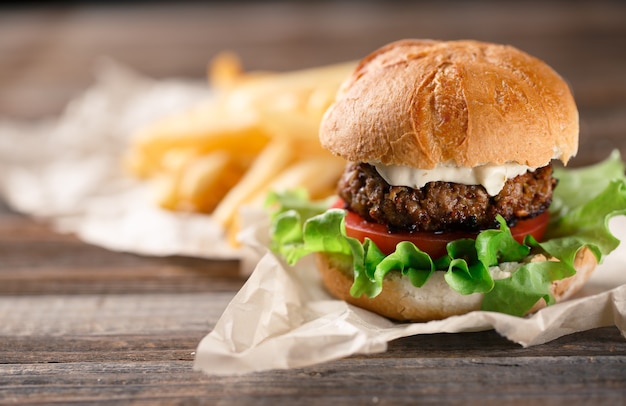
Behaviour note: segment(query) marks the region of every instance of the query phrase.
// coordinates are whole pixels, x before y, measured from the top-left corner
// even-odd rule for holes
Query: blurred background
[[[626,4],[620,1],[302,1],[268,1],[158,2],[70,1],[64,2],[25,2],[3,3],[0,7],[0,117],[31,119],[58,114],[67,101],[78,94],[93,81],[93,68],[99,58],[109,57],[145,75],[156,78],[180,77],[201,79],[205,77],[208,61],[220,51],[229,50],[238,53],[246,70],[291,70],[360,58],[377,47],[394,40],[410,37],[444,39],[469,38],[511,44],[546,61],[571,83],[581,114],[582,133],[587,137],[582,143],[601,152],[609,148],[612,138],[621,136],[626,108]],[[593,134],[594,142],[589,142],[589,134]]]

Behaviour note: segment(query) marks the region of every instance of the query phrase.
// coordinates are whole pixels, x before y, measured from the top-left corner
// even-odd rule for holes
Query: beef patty
[[[338,184],[338,194],[344,201],[347,208],[357,213],[369,221],[387,225],[390,231],[398,230],[413,231],[434,231],[457,230],[475,231],[497,227],[496,214],[502,215],[509,225],[513,225],[519,220],[536,216],[548,209],[552,200],[552,192],[557,183],[556,179],[552,177],[552,166],[548,165],[507,180],[503,188],[497,196],[490,196],[482,185],[466,185],[441,181],[431,182],[419,189],[402,186],[391,186],[381,177],[373,166],[363,163],[350,163],[346,168]]]

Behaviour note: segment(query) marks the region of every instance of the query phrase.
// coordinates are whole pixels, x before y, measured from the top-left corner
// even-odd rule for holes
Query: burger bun
[[[510,46],[468,40],[460,41],[436,41],[407,39],[391,43],[364,58],[350,77],[345,80],[333,105],[327,110],[320,126],[320,139],[323,147],[349,161],[432,169],[440,164],[468,167],[513,163],[538,168],[546,165],[553,159],[560,159],[564,164],[577,152],[579,128],[577,108],[568,85],[555,71],[542,61]]]

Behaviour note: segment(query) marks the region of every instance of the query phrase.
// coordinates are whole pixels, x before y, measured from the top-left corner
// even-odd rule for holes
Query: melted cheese
[[[511,163],[502,165],[484,165],[471,168],[443,164],[431,169],[420,169],[397,165],[389,165],[373,164],[378,172],[390,185],[399,186],[405,186],[413,188],[420,188],[433,181],[440,181],[458,183],[468,185],[482,185],[490,196],[496,196],[502,189],[506,181],[517,176],[536,169],[528,166]]]

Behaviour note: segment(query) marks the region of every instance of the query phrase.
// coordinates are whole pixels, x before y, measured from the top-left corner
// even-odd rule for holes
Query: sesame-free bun
[[[542,61],[510,46],[473,41],[439,41],[406,39],[388,44],[364,58],[340,88],[335,102],[327,111],[320,126],[320,141],[325,148],[348,161],[378,163],[430,169],[441,163],[470,167],[486,164],[516,163],[536,167],[546,166],[554,157],[565,163],[578,151],[578,112],[568,85],[555,71]]]
[[[345,268],[345,262],[339,261],[334,261],[332,256],[324,253],[316,253],[316,260],[317,268],[321,275],[323,284],[332,295],[339,299],[397,321],[423,322],[442,319],[452,316],[465,314],[480,309],[484,294],[463,295],[451,289],[444,279],[445,272],[441,271],[434,272],[425,284],[419,288],[413,286],[407,277],[402,277],[399,271],[392,271],[388,273],[383,281],[383,287],[381,293],[372,299],[365,296],[357,298],[350,295],[350,288],[354,278],[352,268]],[[552,282],[551,292],[557,302],[563,301],[579,290],[587,280],[597,265],[596,258],[590,250],[585,247],[578,252],[575,258],[574,265],[576,272],[573,276],[560,280]],[[545,306],[545,302],[541,299],[529,312],[533,312]],[[530,261],[547,260],[542,255],[538,255]]]

